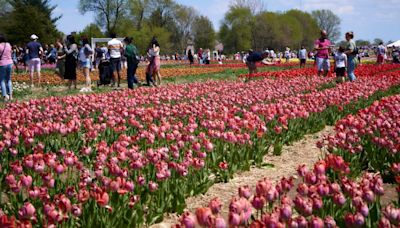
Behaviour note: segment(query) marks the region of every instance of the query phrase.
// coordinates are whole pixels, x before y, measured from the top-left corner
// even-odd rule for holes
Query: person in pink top
[[[0,80],[2,95],[2,96],[6,102],[12,99],[12,86],[11,77],[13,61],[12,56],[12,47],[7,41],[4,35],[0,35]]]
[[[320,76],[322,72],[324,76],[328,76],[327,75],[330,69],[330,65],[329,56],[331,49],[331,43],[329,39],[327,37],[327,33],[325,30],[321,30],[321,37],[317,40],[316,40],[314,44],[314,48],[316,51],[316,62],[318,70],[318,76]]]

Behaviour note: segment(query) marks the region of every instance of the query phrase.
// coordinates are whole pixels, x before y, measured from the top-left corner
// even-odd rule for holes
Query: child
[[[344,55],[344,47],[340,46],[337,53],[335,54],[334,61],[335,70],[337,78],[337,82],[340,83],[345,81],[345,73],[347,65],[347,57],[345,53]]]

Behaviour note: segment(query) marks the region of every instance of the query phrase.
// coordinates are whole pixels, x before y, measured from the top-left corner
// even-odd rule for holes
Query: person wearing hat
[[[264,53],[256,52],[252,51],[254,50],[249,50],[249,54],[246,59],[246,65],[248,66],[249,70],[249,74],[252,74],[257,73],[257,62],[263,62],[263,60],[267,58],[269,54],[269,52],[262,52]]]
[[[33,81],[34,73],[36,70],[38,76],[39,84],[40,87],[41,79],[41,60],[40,56],[42,55],[43,51],[42,45],[37,41],[40,38],[34,34],[30,36],[31,42],[28,43],[26,47],[26,53],[29,59],[28,63],[28,67],[30,74],[31,85],[33,88],[34,84]]]

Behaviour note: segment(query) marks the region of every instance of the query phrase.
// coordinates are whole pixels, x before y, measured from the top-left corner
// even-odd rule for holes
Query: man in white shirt
[[[122,42],[117,39],[116,40],[116,35],[117,34],[113,33],[111,35],[112,41],[111,39],[108,43],[109,57],[110,55],[110,62],[112,66],[114,73],[116,70],[118,77],[118,87],[120,87],[120,83],[121,77],[120,78],[121,64],[121,50],[123,47],[123,46]],[[115,77],[113,73],[113,85],[115,85]]]

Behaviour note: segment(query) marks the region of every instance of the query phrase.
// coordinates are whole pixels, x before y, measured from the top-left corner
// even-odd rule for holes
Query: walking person
[[[81,41],[82,41],[82,45],[83,45],[79,51],[79,56],[80,64],[82,68],[85,79],[86,85],[85,83],[86,88],[81,92],[91,92],[91,80],[90,76],[91,62],[91,57],[94,53],[94,52],[89,43],[89,41],[87,37],[83,37]]]
[[[123,47],[123,46],[122,42],[115,38],[117,37],[115,33],[112,33],[111,36],[112,39],[108,42],[108,48],[110,57],[110,61],[113,68],[113,72],[117,72],[118,80],[117,86],[120,87],[120,82],[121,78],[120,74],[121,68],[121,50]],[[113,86],[115,86],[115,75],[113,74]]]
[[[12,55],[12,46],[7,41],[4,35],[0,35],[0,81],[3,100],[6,101],[12,100],[12,84],[11,79],[13,62]]]
[[[124,39],[125,47],[125,56],[127,60],[127,75],[128,87],[129,89],[133,89],[139,85],[139,81],[136,77],[136,72],[140,61],[139,58],[139,54],[137,49],[135,45],[132,44],[133,39],[131,37],[127,37]]]
[[[73,83],[74,85],[74,89],[77,89],[77,83],[76,81],[77,77],[77,73],[76,73],[78,54],[79,54],[78,47],[76,43],[75,38],[73,35],[69,35],[68,37],[67,35],[67,41],[65,47],[65,54],[66,52],[65,61],[65,70],[64,79],[69,80],[68,87],[70,90]]]
[[[357,53],[358,55],[356,45],[354,40],[354,33],[352,32],[347,32],[345,35],[346,40],[347,42],[345,50],[345,52],[344,52],[347,56],[348,63],[347,66],[347,72],[349,80],[352,82],[356,80],[356,76],[354,73],[356,66],[357,63],[355,62],[357,61],[356,57]]]
[[[26,47],[26,53],[29,60],[28,61],[28,67],[30,74],[30,79],[32,88],[34,85],[33,78],[34,80],[34,74],[35,70],[37,72],[38,80],[38,84],[40,87],[41,81],[41,56],[44,52],[44,51],[41,44],[37,41],[40,38],[34,34],[30,36],[31,42],[28,43]]]
[[[345,76],[347,64],[347,57],[344,53],[345,50],[344,47],[340,46],[337,53],[335,53],[334,59],[334,63],[337,80],[337,83],[341,83],[345,81]]]
[[[300,68],[305,68],[307,59],[307,51],[303,45],[301,48],[301,50],[299,50],[299,55],[298,55],[300,62]]]
[[[316,51],[316,63],[318,70],[318,76],[320,76],[323,72],[323,76],[327,76],[328,73],[330,69],[330,66],[329,55],[331,47],[331,43],[329,39],[327,37],[327,33],[324,29],[321,32],[321,37],[317,40],[316,40],[314,44],[314,48]]]
[[[385,60],[385,56],[387,52],[387,50],[385,46],[384,47],[383,42],[380,42],[378,47],[377,48],[377,64],[382,65],[384,64]]]

